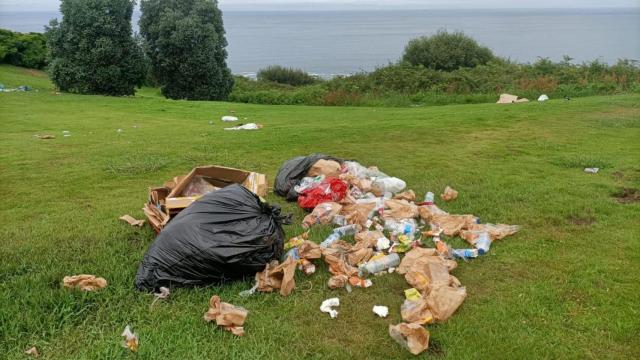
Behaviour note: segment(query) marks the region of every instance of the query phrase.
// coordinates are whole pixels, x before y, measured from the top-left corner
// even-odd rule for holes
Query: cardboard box
[[[163,187],[149,188],[149,199],[143,210],[154,230],[159,233],[172,217],[204,195],[204,193],[193,193],[199,187],[189,187],[193,181],[206,181],[206,190],[211,191],[233,184],[241,184],[245,187],[259,196],[266,197],[268,189],[266,175],[249,171],[219,166],[204,166],[194,168],[188,175],[177,177],[165,183]]]

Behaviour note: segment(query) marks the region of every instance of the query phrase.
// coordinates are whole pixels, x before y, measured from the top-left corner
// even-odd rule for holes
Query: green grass
[[[610,197],[622,187],[640,188],[640,95],[623,95],[511,105],[465,105],[419,108],[365,108],[272,106],[164,100],[151,88],[138,97],[114,98],[53,93],[47,79],[18,68],[0,66],[0,82],[10,86],[29,84],[40,91],[0,94],[0,179],[4,193],[0,213],[0,354],[11,359],[24,359],[23,351],[35,344],[46,359],[327,358],[398,359],[414,357],[390,339],[386,326],[400,322],[400,308],[407,283],[397,274],[373,278],[374,286],[349,293],[326,289],[328,273],[323,263],[312,277],[296,274],[297,287],[289,298],[269,293],[244,299],[237,294],[252,285],[250,281],[193,289],[175,289],[170,299],[149,308],[153,296],[133,290],[136,267],[155,236],[149,228],[135,229],[116,219],[125,213],[140,218],[148,187],[189,171],[196,165],[217,164],[265,172],[271,181],[283,160],[317,151],[357,160],[404,179],[421,197],[428,189],[438,193],[448,184],[460,191],[459,199],[442,207],[452,213],[473,213],[485,221],[522,225],[522,232],[494,244],[489,255],[460,265],[454,273],[467,288],[468,298],[447,324],[429,326],[432,349],[420,357],[475,358],[640,358],[640,329],[640,203],[620,204]],[[237,338],[201,320],[212,294],[250,310],[244,338]],[[110,286],[97,293],[81,293],[61,288],[62,277],[83,272],[106,277]],[[219,118],[230,111],[266,126],[257,132],[225,132]],[[141,338],[138,356],[121,349],[119,335],[128,323]],[[272,194],[267,198],[295,214],[295,224],[285,228],[288,236],[299,234],[303,212]],[[333,320],[318,310],[322,300],[336,296],[341,298],[338,319]],[[373,305],[389,305],[390,317],[380,320],[370,311]],[[313,229],[312,240],[321,241],[330,228]],[[602,166],[599,174],[583,174],[583,166]],[[55,140],[37,140],[34,134],[56,134]],[[62,137],[63,129],[71,132],[71,137]],[[449,242],[462,247],[460,238]]]

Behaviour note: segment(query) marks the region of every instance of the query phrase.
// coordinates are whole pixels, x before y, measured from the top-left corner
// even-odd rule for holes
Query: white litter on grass
[[[133,352],[137,352],[138,348],[139,342],[138,338],[136,334],[132,332],[129,325],[127,325],[121,335],[124,339],[122,345],[125,348],[127,348]]]
[[[122,133],[123,131],[124,130],[120,128],[120,129],[115,130],[119,133]]]
[[[233,116],[223,116],[221,119],[221,121],[226,122],[234,122],[240,120],[237,117]]]
[[[337,307],[340,305],[339,298],[331,298],[322,302],[320,309],[322,312],[327,313],[329,314],[331,318],[336,318],[338,315],[338,311],[334,309],[331,308],[333,307]]]
[[[542,94],[538,99],[539,102],[543,102],[549,100],[549,98],[546,94]]]
[[[586,168],[585,167],[584,172],[587,173],[595,174],[599,172],[599,168],[595,168],[595,167],[593,168]]]
[[[250,123],[240,126],[232,127],[228,128],[224,128],[224,130],[257,130],[261,128],[262,128],[262,126],[258,124],[254,123]]]
[[[374,313],[380,317],[384,318],[387,317],[389,312],[388,307],[375,305],[372,310],[373,310]]]

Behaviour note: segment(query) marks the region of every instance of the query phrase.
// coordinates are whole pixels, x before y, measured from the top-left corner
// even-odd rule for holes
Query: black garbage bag
[[[247,276],[254,276],[256,272],[262,271],[271,260],[279,258],[282,254],[285,235],[281,225],[290,222],[289,218],[280,215],[280,207],[276,205],[270,206],[253,193],[240,185],[234,184],[208,194],[192,204],[183,211],[165,227],[145,255],[136,275],[135,285],[140,290],[153,290],[163,286],[188,286],[218,283]]]
[[[294,190],[294,186],[303,178],[305,177],[309,169],[319,160],[333,160],[342,163],[342,160],[334,157],[322,154],[312,154],[308,156],[302,156],[291,159],[287,161],[282,165],[277,174],[274,185],[274,192],[279,195],[285,197],[287,201],[296,201],[299,194]]]

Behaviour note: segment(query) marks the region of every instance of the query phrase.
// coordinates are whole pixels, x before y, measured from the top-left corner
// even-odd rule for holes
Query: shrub
[[[202,100],[226,100],[233,87],[233,77],[226,63],[227,53],[226,48],[227,44],[221,13],[215,0],[141,0],[141,9],[140,30],[145,42],[146,53],[151,62],[154,77],[160,85],[162,94],[168,98],[175,99]]]
[[[13,32],[8,30],[0,29],[0,62],[28,68],[42,69],[47,65],[46,57],[47,53],[46,46],[46,40],[43,34],[37,33],[21,33]]]
[[[62,21],[52,20],[46,32],[50,55],[49,73],[54,84],[61,90],[86,94],[121,95],[134,95],[136,86],[141,86],[145,76],[145,68],[142,51],[132,36],[131,19],[135,0],[62,0],[60,9],[63,16]]]
[[[318,79],[315,77],[300,69],[289,68],[278,65],[273,65],[258,71],[257,77],[259,81],[267,81],[294,86],[299,86],[314,84]]]
[[[485,64],[494,58],[492,51],[488,48],[479,45],[475,40],[461,32],[449,33],[441,30],[431,37],[423,37],[411,40],[406,47],[403,57],[403,60],[413,65],[421,65],[428,68],[436,70],[451,71],[464,67],[473,67]]]

